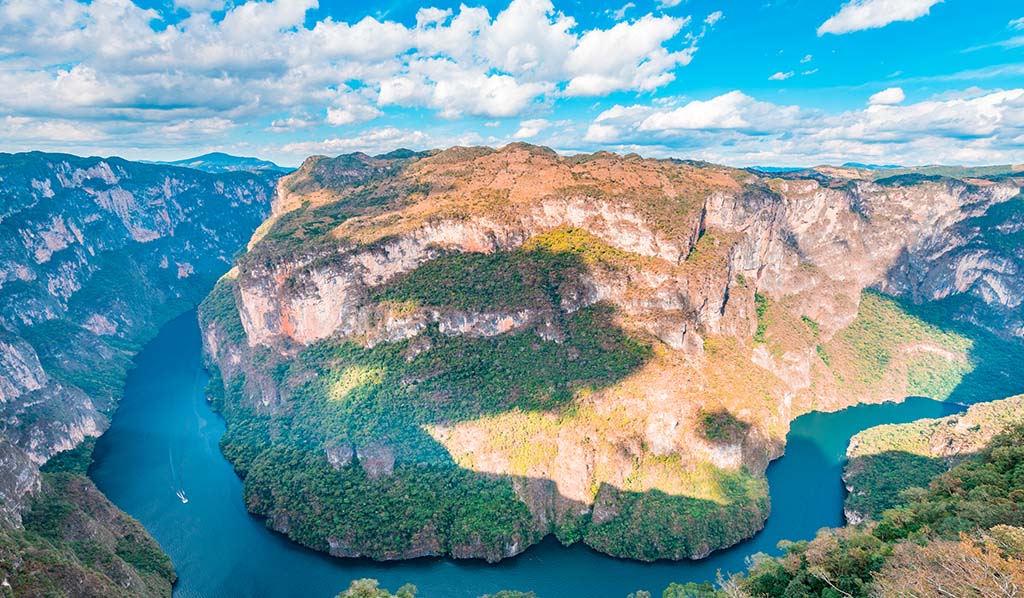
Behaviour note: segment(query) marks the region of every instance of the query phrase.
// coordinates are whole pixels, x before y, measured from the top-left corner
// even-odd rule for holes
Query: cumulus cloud
[[[656,17],[649,15],[630,23],[619,23],[607,30],[592,30],[585,33],[567,57],[566,68],[572,75],[565,92],[568,96],[591,96],[604,95],[617,90],[632,89],[649,92],[674,80],[672,71],[676,66],[688,64],[691,60],[695,46],[676,52],[669,52],[662,44],[676,36],[690,20],[667,17]],[[645,59],[638,64],[636,56],[641,56]]]
[[[728,163],[808,165],[852,160],[915,163],[973,163],[1018,162],[1024,160],[1024,89],[986,91],[973,89],[957,95],[948,95],[910,104],[873,103],[864,109],[833,114],[760,101],[737,90],[705,100],[695,100],[674,108],[654,104],[618,105],[599,114],[590,125],[585,138],[588,143],[623,151],[641,151],[648,154],[681,155]]]
[[[1024,30],[1024,17],[1020,17],[1012,20],[1008,24],[1008,28],[1015,31],[1019,31]]]
[[[714,26],[718,22],[724,17],[724,13],[720,10],[716,10],[708,15],[705,19],[704,23],[709,26]]]
[[[533,119],[520,122],[520,128],[512,135],[516,139],[529,139],[535,137],[551,124],[545,119]]]
[[[817,30],[819,36],[829,33],[842,34],[874,28],[879,28],[898,21],[912,21],[929,14],[931,8],[943,0],[849,0],[838,12],[823,23]]]
[[[905,95],[902,89],[898,87],[891,87],[874,94],[869,97],[869,105],[892,105],[902,103],[905,99]]]
[[[773,74],[774,75],[769,76],[769,80],[778,81],[782,81],[790,78],[794,75],[794,71],[790,71],[782,72],[781,71]]]
[[[0,4],[0,57],[6,64],[0,72],[0,116],[48,116],[95,122],[133,121],[142,123],[215,118],[234,120],[267,117],[283,123],[321,113],[328,124],[347,127],[379,117],[390,106],[425,108],[451,119],[464,116],[515,117],[535,103],[551,103],[565,96],[596,96],[618,91],[652,91],[674,80],[676,69],[690,63],[701,35],[688,32],[689,19],[648,14],[632,21],[583,31],[572,17],[555,9],[551,0],[512,0],[494,15],[486,7],[461,5],[457,10],[423,7],[416,14],[414,26],[368,16],[352,23],[327,18],[308,24],[307,19],[318,0],[278,0],[226,3],[221,0],[176,0],[177,19],[124,0],[6,0]],[[226,8],[222,18],[214,18],[209,11]]]
[[[360,100],[356,100],[351,98],[344,98],[335,106],[327,108],[326,120],[328,124],[340,126],[360,123],[375,119],[383,114],[379,109]]]

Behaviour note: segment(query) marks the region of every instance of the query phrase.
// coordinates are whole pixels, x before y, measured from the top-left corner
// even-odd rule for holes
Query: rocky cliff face
[[[1017,180],[775,178],[725,167],[606,154],[562,158],[543,148],[515,144],[498,150],[470,148],[383,157],[312,158],[279,185],[273,218],[259,230],[236,271],[202,312],[207,352],[224,379],[229,454],[246,477],[250,508],[271,518],[279,529],[319,549],[384,558],[443,553],[494,559],[516,553],[551,531],[567,542],[582,540],[608,553],[639,558],[696,558],[755,533],[768,513],[763,474],[769,460],[779,455],[790,419],[811,409],[834,409],[859,401],[898,400],[910,393],[948,395],[972,366],[971,344],[956,333],[928,324],[868,289],[881,289],[913,301],[969,296],[973,307],[956,313],[1012,338],[1020,332],[999,327],[999,313],[1019,314],[1021,293],[1013,276],[1016,258],[983,223],[995,217],[1015,232]],[[357,529],[312,522],[296,503],[295,490],[272,480],[297,429],[306,434],[310,459],[323,462],[328,488],[350,486],[361,468],[360,489],[415,485],[417,468],[443,466],[506,482],[529,512],[528,533],[511,525],[488,541],[462,540],[431,520],[393,547],[358,542]],[[335,503],[307,487],[322,515]],[[544,377],[549,356],[563,372]],[[449,513],[454,530],[465,524],[459,513]]]
[[[17,525],[26,500],[39,486],[38,466],[59,451],[72,448],[86,437],[101,435],[114,408],[133,350],[165,319],[198,301],[216,278],[228,268],[233,256],[269,209],[275,177],[238,173],[213,175],[187,169],[106,159],[40,153],[0,154],[0,497],[0,520]]]

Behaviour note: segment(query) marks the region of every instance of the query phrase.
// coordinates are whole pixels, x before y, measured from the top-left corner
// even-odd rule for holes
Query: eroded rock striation
[[[166,560],[146,532],[102,497],[81,472],[53,477],[42,475],[38,468],[55,455],[103,433],[115,408],[133,353],[163,322],[197,304],[269,211],[277,174],[232,173],[215,175],[189,169],[109,159],[34,152],[0,155],[0,529],[10,546],[32,552],[32,558],[2,560],[3,585],[29,591],[33,583],[46,581],[46,571],[31,569],[49,561],[61,565],[46,582],[62,588],[79,587],[81,595],[114,595],[129,584],[138,585],[138,594],[169,595],[173,572],[169,565],[155,577],[119,558],[107,562],[110,570],[99,571],[84,557],[61,553],[64,548],[18,534],[30,508],[56,508],[72,519],[45,521],[37,513],[33,519],[56,537],[69,534],[68,546],[97,541],[113,552],[131,538]]]
[[[877,289],[911,302],[957,296],[962,320],[991,328],[1007,343],[1021,334],[998,325],[1000,314],[1017,313],[1022,291],[1013,276],[1017,254],[992,238],[982,221],[996,217],[1007,231],[1017,223],[1020,182],[1012,177],[964,180],[938,177],[779,176],[706,164],[603,153],[564,157],[544,148],[517,143],[503,148],[454,148],[439,152],[313,157],[279,183],[272,218],[255,233],[248,252],[200,309],[207,356],[225,385],[217,401],[229,424],[224,450],[246,481],[247,506],[298,541],[333,554],[386,559],[438,554],[494,560],[515,554],[551,532],[567,543],[581,541],[610,554],[643,559],[698,558],[755,534],[769,513],[764,469],[782,450],[790,419],[811,409],[836,409],[861,401],[899,400],[910,394],[948,397],[978,365],[977,344],[942,321],[932,322]]]

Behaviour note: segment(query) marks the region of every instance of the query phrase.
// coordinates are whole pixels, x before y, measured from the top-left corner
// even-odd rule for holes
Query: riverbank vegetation
[[[847,515],[857,519],[879,519],[885,511],[902,504],[904,491],[909,488],[926,487],[933,478],[983,449],[995,435],[1017,422],[1024,422],[1024,394],[992,402],[973,405],[964,413],[937,419],[925,419],[905,424],[880,425],[866,430],[854,436],[847,452],[848,460],[843,477],[849,490],[846,500]]]
[[[81,471],[82,458],[80,450],[78,455],[52,459],[43,475],[41,492],[34,497],[30,509],[23,517],[24,529],[0,528],[0,596],[7,598],[45,597],[50,598],[169,598],[176,576],[169,559],[141,525],[110,503]]]
[[[755,556],[749,571],[725,581],[713,592],[698,595],[722,598],[856,598],[956,596],[961,597],[1018,596],[1024,591],[1024,417],[993,438],[986,446],[947,471],[938,474],[923,488],[905,489],[898,505],[885,511],[875,520],[838,529],[822,530],[814,540],[782,544],[784,554],[779,557]],[[664,596],[676,595],[670,587]]]

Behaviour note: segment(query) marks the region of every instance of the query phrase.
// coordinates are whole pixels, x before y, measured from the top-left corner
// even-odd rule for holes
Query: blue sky
[[[265,2],[92,0],[0,0],[0,151],[43,149],[147,159],[178,158],[213,150],[260,156],[293,166],[307,155],[480,144],[499,145],[518,140],[549,145],[565,153],[603,150],[704,159],[736,165],[806,165],[852,161],[903,164],[1024,162],[1024,6],[1017,0],[773,0],[730,2],[719,0],[620,0],[613,2],[514,0],[457,3],[407,0],[389,3],[276,0]]]

